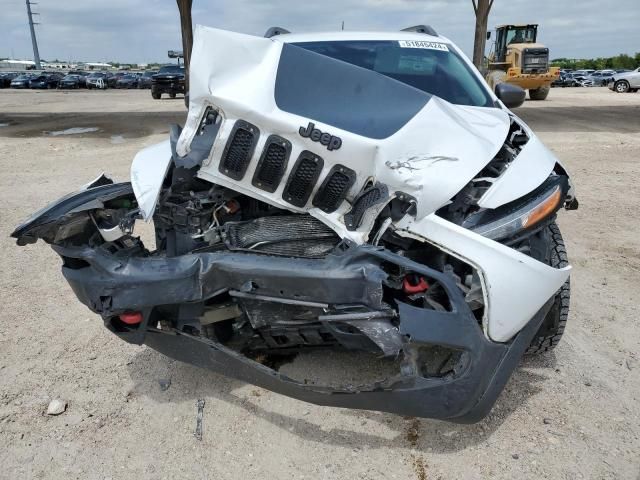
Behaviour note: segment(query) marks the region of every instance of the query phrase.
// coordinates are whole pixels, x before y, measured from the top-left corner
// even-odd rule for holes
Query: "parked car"
[[[119,89],[125,88],[130,89],[138,87],[138,76],[134,74],[127,74],[122,76],[117,80],[116,84],[116,88],[121,88]]]
[[[640,67],[635,70],[622,73],[616,73],[611,80],[608,85],[610,89],[618,93],[635,92],[640,88]]]
[[[150,89],[152,84],[152,76],[158,73],[157,69],[153,71],[147,71],[142,74],[139,79],[138,84],[138,88],[143,89]]]
[[[124,76],[127,75],[127,72],[120,72],[114,73],[110,72],[108,73],[107,82],[109,87],[112,88],[117,88],[117,84],[120,79]]]
[[[19,75],[17,72],[0,72],[0,88],[9,88],[11,85],[11,81]]]
[[[153,99],[160,99],[163,93],[167,93],[171,98],[175,98],[177,94],[185,94],[185,78],[184,67],[176,65],[167,65],[162,67],[161,67],[157,74],[152,76],[151,94]]]
[[[574,73],[575,74],[571,75],[571,79],[573,84],[572,86],[581,87],[591,87],[594,85],[592,80],[587,77],[586,75]]]
[[[22,74],[12,79],[10,85],[11,88],[21,88],[25,89],[30,87],[30,82],[32,78],[34,78],[35,74],[30,73],[28,74]]]
[[[59,81],[58,88],[61,89],[77,89],[81,88],[81,80],[82,76],[77,74],[68,74]]]
[[[184,128],[174,124],[166,140],[141,150],[132,162],[130,182],[114,183],[103,176],[33,215],[11,234],[21,246],[44,239],[60,257],[63,275],[78,298],[120,339],[305,401],[466,423],[476,422],[487,415],[525,353],[543,353],[559,344],[570,309],[569,263],[556,216],[578,206],[568,170],[512,109],[523,104],[526,91],[504,82],[490,90],[470,60],[454,43],[424,25],[416,31],[365,33],[280,34],[262,38],[198,26],[190,65],[191,99]],[[261,358],[315,352],[319,366],[334,350],[367,353],[395,370],[370,381],[354,371],[344,383],[307,381],[306,376],[289,376]],[[140,220],[153,221],[154,248],[133,232]],[[14,204],[27,203],[36,183],[16,190]],[[22,255],[37,254],[36,271],[21,274],[41,276],[41,250],[26,250]],[[67,322],[68,330],[86,329],[84,322]],[[63,287],[50,283],[51,293]]]
[[[613,70],[599,70],[586,77],[593,82],[594,86],[606,86],[615,74],[616,72]]]
[[[86,87],[89,89],[98,88],[105,89],[109,87],[107,81],[108,77],[107,73],[101,72],[93,72],[86,77]]]
[[[79,83],[80,88],[86,88],[86,80],[90,72],[88,72],[80,70],[75,70],[67,72],[67,75],[78,75]]]
[[[28,86],[32,89],[46,89],[57,88],[59,82],[63,77],[63,75],[59,73],[46,73],[33,77],[30,81]]]
[[[571,74],[565,73],[566,74],[561,74],[559,78],[556,80],[552,82],[551,86],[554,87],[563,87],[561,88],[569,87],[573,87],[578,86],[577,82],[574,80]]]

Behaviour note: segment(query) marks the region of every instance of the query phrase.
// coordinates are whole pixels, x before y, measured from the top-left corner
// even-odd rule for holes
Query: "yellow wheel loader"
[[[534,100],[545,100],[550,90],[551,83],[559,77],[559,67],[549,67],[549,49],[537,42],[537,24],[521,24],[519,25],[503,25],[496,27],[496,33],[494,45],[488,58],[486,74],[486,81],[493,90],[497,84],[504,82],[511,83],[529,91],[529,99]],[[489,32],[486,38],[491,38]]]

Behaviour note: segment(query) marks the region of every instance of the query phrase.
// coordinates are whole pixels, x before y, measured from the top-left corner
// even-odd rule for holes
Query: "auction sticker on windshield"
[[[449,51],[447,44],[442,43],[425,41],[400,40],[402,41],[398,41],[400,48],[416,48],[436,50],[443,51]]]

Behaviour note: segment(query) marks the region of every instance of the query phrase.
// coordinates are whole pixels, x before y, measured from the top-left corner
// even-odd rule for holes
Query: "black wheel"
[[[526,352],[526,354],[539,354],[553,349],[559,343],[565,329],[568,317],[570,304],[570,280],[568,279],[556,294],[553,305],[544,320],[539,330],[536,334]],[[549,264],[555,268],[563,268],[569,265],[566,251],[563,239],[560,230],[554,221],[547,229],[547,233],[549,237]]]
[[[157,99],[156,100],[161,98],[161,94],[160,93],[152,92],[152,94],[151,94],[153,99]]]
[[[629,91],[630,87],[629,83],[628,82],[624,80],[619,80],[621,81],[617,81],[614,85],[614,90],[618,93],[625,93]]]
[[[176,93],[171,93],[169,94],[170,98],[174,99],[175,97],[176,99]]]
[[[536,89],[530,89],[529,92],[529,96],[530,100],[545,100],[547,97],[549,93],[550,89],[548,86],[543,86]]]

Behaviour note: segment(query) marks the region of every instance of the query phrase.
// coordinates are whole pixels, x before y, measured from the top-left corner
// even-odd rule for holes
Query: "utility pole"
[[[473,55],[473,64],[480,70],[482,70],[484,59],[487,31],[488,16],[493,4],[493,0],[472,0],[472,3],[476,19],[475,26],[474,48]]]
[[[34,55],[34,60],[36,69],[39,70],[41,69],[41,65],[37,42],[34,25],[38,25],[40,23],[33,23],[33,15],[40,15],[37,13],[32,13],[31,5],[37,3],[32,3],[28,0],[26,0],[27,11],[28,15],[31,36]]]
[[[188,107],[189,75],[190,58],[193,42],[192,17],[192,0],[176,0],[179,10],[181,27],[183,50],[183,56],[185,71],[185,103]]]

